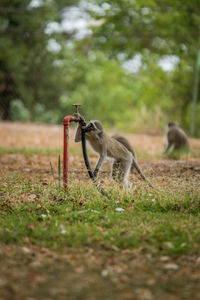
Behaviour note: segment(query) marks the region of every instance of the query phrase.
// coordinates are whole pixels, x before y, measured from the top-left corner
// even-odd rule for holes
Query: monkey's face
[[[96,120],[92,121],[90,121],[86,127],[85,130],[87,138],[93,139],[91,138],[97,139],[101,137],[103,132],[103,127],[100,121]]]
[[[89,122],[85,129],[85,132],[88,133],[89,133],[96,130],[96,127],[93,122]]]
[[[179,126],[179,124],[175,122],[168,122],[167,126],[168,124],[168,128],[177,127]]]

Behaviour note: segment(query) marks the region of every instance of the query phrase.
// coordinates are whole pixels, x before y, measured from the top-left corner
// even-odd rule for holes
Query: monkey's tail
[[[143,179],[144,180],[146,181],[148,185],[152,188],[154,188],[152,185],[147,179],[141,170],[135,158],[133,156],[133,159],[132,166],[135,167],[138,172]]]

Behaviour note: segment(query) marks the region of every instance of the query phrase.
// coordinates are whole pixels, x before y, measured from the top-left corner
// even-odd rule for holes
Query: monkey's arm
[[[81,126],[82,125],[78,124],[75,135],[74,141],[76,142],[80,142],[81,140]]]
[[[174,150],[175,145],[172,143],[168,142],[164,151],[163,154],[164,156],[170,149],[170,152]]]
[[[74,115],[76,118],[80,120],[77,127],[74,140],[76,142],[80,142],[81,140],[81,127],[84,122],[86,125],[84,117],[82,117],[79,113],[75,113]]]
[[[176,127],[175,129],[171,129],[167,132],[166,137],[166,146],[164,151],[163,154],[164,156],[170,149],[170,152],[174,150],[175,145],[176,141],[177,132]]]
[[[163,153],[163,155],[167,153],[171,146],[170,143],[167,143],[167,144]]]
[[[106,156],[106,151],[105,151],[101,153],[98,161],[96,165],[95,169],[93,173],[94,173],[94,177],[97,177],[97,175],[99,171]]]

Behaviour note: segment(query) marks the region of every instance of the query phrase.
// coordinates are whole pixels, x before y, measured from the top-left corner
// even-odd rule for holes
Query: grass
[[[59,155],[57,154],[61,153],[61,149],[43,148],[36,148],[18,147],[11,147],[7,148],[3,147],[0,147],[0,153],[1,155],[8,154],[16,154],[33,155],[37,154],[48,155]]]
[[[107,189],[110,194],[110,198],[103,197],[92,184],[83,184],[71,183],[67,194],[63,189],[59,191],[56,183],[37,183],[19,173],[14,173],[2,177],[0,184],[0,243],[23,245],[27,239],[32,245],[40,245],[60,251],[64,247],[103,247],[116,247],[124,249],[142,248],[144,252],[149,252],[160,255],[169,255],[194,254],[199,253],[200,235],[200,195],[194,187],[192,191],[184,191],[177,186],[177,191],[165,192],[152,191],[151,189],[141,189],[130,194],[108,185]],[[115,211],[120,207],[124,211]]]
[[[22,154],[30,156],[33,155],[44,155],[48,156],[53,155],[60,155],[58,154],[62,153],[63,149],[55,148],[40,148],[22,147],[0,147],[0,155],[11,154]],[[80,156],[81,154],[81,149],[72,145],[70,145],[69,148],[70,154],[72,154]]]
[[[28,156],[35,155],[44,155],[48,156],[53,155],[57,155],[61,154],[63,150],[58,148],[41,148],[21,147],[0,147],[0,155],[11,154],[23,154]],[[173,154],[166,156],[162,156],[162,153],[150,153],[146,151],[142,150],[138,151],[136,151],[136,155],[138,159],[143,159],[147,161],[151,161],[153,159],[160,159],[167,158],[176,159],[185,158],[185,160],[188,156],[183,153]],[[82,151],[80,145],[79,146],[74,146],[74,144],[70,144],[72,145],[69,145],[69,151],[71,155],[75,155],[79,157],[82,157]],[[199,158],[200,156],[200,151],[196,150],[197,151],[192,150],[189,155],[191,155],[195,158]],[[88,154],[90,155],[94,155],[94,153],[89,147],[88,149]]]

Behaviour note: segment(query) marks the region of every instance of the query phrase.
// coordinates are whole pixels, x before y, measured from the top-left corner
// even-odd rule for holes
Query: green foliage
[[[48,32],[48,25],[55,21],[57,25],[61,20],[60,16],[63,9],[72,4],[76,4],[75,0],[66,4],[64,1],[41,1],[38,6],[32,6],[32,0],[22,1],[16,0],[14,1],[1,1],[0,16],[0,28],[2,32],[0,40],[0,67],[1,65],[0,80],[2,83],[3,91],[0,95],[3,104],[2,109],[4,109],[3,118],[11,118],[10,114],[12,101],[19,97],[29,111],[31,120],[36,121],[58,122],[58,119],[52,111],[56,108],[56,100],[63,87],[62,82],[59,78],[61,68],[54,63],[58,57],[57,52],[52,49],[48,46],[52,40],[60,47],[61,39],[61,34]]]
[[[41,1],[38,6],[31,5],[32,0],[20,1],[7,1],[3,0],[0,9],[0,29],[2,33],[0,40],[0,97],[3,109],[0,118],[7,119],[30,120],[40,122],[61,123],[64,116],[73,113],[72,103],[77,102],[84,104],[82,111],[87,119],[100,119],[108,126],[115,126],[123,130],[156,133],[162,133],[165,123],[172,118],[177,121],[189,132],[191,121],[191,109],[192,89],[194,82],[194,69],[197,55],[200,20],[199,14],[200,6],[199,1],[166,0],[144,1],[115,1],[89,0],[86,10],[91,21],[91,34],[84,36],[80,39],[76,39],[76,30],[71,32],[49,31],[52,23],[58,27],[62,23],[65,10],[72,6],[78,6],[79,0],[63,1]],[[140,55],[141,67],[133,72],[127,72],[123,67],[123,63]],[[171,71],[164,71],[160,66],[160,60],[172,57],[178,58]],[[200,105],[198,101],[197,109],[196,134],[200,136]],[[93,21],[99,21],[98,25]],[[51,44],[56,45],[54,49]],[[15,100],[20,99],[20,103]]]
[[[85,60],[84,58],[77,55],[78,62],[74,64],[72,68],[80,68],[85,73],[80,79],[80,72],[78,76],[79,83],[76,90],[60,98],[60,103],[63,110],[72,112],[73,108],[71,107],[72,103],[78,102],[83,104],[82,112],[87,119],[99,119],[108,126],[115,126],[127,131],[149,131],[149,125],[153,125],[151,133],[155,133],[156,128],[160,128],[164,127],[167,119],[165,116],[170,108],[171,102],[169,90],[171,85],[170,79],[166,73],[160,67],[155,64],[151,63],[148,68],[142,69],[138,75],[129,74],[121,68],[121,64],[114,60],[108,59],[99,52],[95,52],[89,59]]]
[[[140,53],[145,64],[144,66],[149,69],[149,79],[146,86],[151,86],[151,67],[148,63],[152,61],[152,56],[157,55],[157,62],[154,59],[154,65],[162,58],[166,55],[174,55],[179,58],[179,62],[172,73],[171,71],[168,76],[171,82],[170,86],[167,85],[162,88],[168,91],[169,98],[166,102],[165,96],[160,96],[159,107],[164,101],[169,107],[169,111],[163,113],[168,119],[173,111],[173,118],[179,120],[182,125],[188,129],[190,121],[191,115],[190,105],[192,97],[192,89],[194,78],[194,69],[199,40],[198,42],[200,19],[199,15],[200,5],[200,1],[188,1],[184,2],[180,0],[171,1],[169,0],[162,1],[158,0],[152,1],[125,1],[121,0],[117,1],[110,1],[108,5],[104,6],[104,1],[98,0],[94,2],[101,7],[101,10],[90,10],[93,17],[103,21],[101,26],[92,27],[93,31],[93,44],[111,57],[118,58],[119,54],[124,56],[124,59],[131,58]],[[199,134],[199,128],[200,120],[198,115],[196,124],[197,130],[197,134]],[[151,101],[151,96],[147,90],[146,97]],[[140,74],[140,80],[144,80],[142,74]],[[157,74],[157,81],[161,78]],[[200,108],[200,104],[198,104],[198,111]]]
[[[46,148],[31,148],[23,147],[17,148],[19,147],[14,147],[8,148],[0,147],[0,154],[18,154],[33,155],[37,154],[48,155],[59,154],[62,150],[60,149]]]
[[[25,122],[30,120],[30,113],[28,109],[25,106],[21,100],[13,100],[11,103],[10,108],[11,120],[15,121],[20,120]]]

